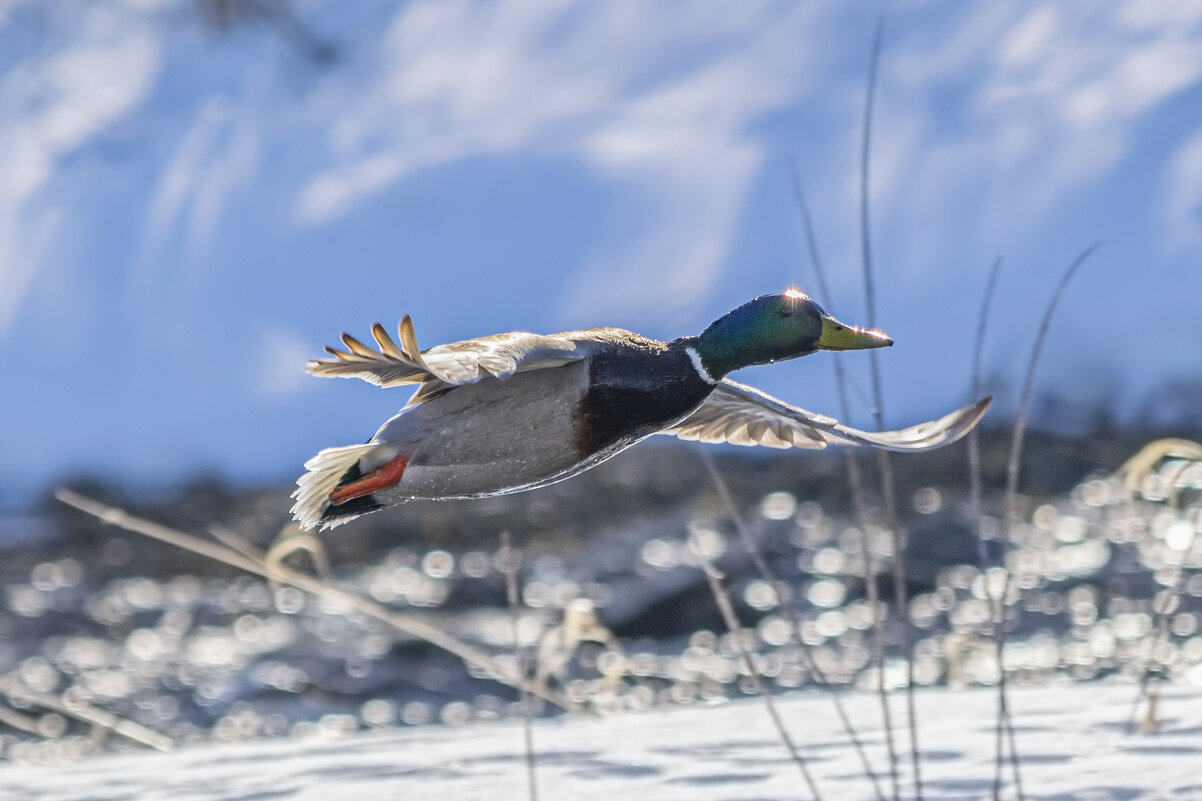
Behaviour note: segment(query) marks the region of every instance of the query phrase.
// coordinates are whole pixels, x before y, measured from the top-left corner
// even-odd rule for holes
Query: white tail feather
[[[321,451],[305,463],[306,473],[297,480],[297,488],[291,495],[295,502],[291,510],[293,517],[304,530],[313,529],[319,525],[328,502],[330,493],[337,487],[343,475],[364,456],[379,447],[379,442],[357,445],[328,448]],[[326,523],[322,528],[329,528],[352,519],[348,517]]]

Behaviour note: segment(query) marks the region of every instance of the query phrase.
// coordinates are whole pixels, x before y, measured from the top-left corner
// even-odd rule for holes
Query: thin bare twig
[[[979,568],[984,578],[990,567],[983,525],[983,489],[979,442],[979,428],[974,428],[967,438],[967,448],[970,494],[970,514],[975,523]],[[1007,736],[1010,750],[1013,780],[1018,796],[1022,798],[1020,761],[1018,756],[1012,718],[1009,709],[1008,698],[1002,697],[999,702],[995,734],[995,769],[994,800],[1000,801],[1000,777],[1005,759],[1003,734]],[[991,303],[1003,259],[998,255],[991,268],[979,314],[973,354],[970,397],[977,398],[982,395],[981,366],[983,347]]]
[[[722,575],[704,555],[697,548],[696,553],[701,563],[701,567],[720,613],[731,636],[732,645],[738,653],[756,692],[763,698],[766,710],[783,743],[800,772],[810,791],[816,801],[821,801],[822,797],[804,759],[789,734],[770,694],[764,686],[753,658],[741,640],[739,623],[733,607],[722,583]]]
[[[1162,667],[1156,653],[1159,645],[1169,639],[1169,616],[1177,607],[1188,576],[1185,563],[1187,555],[1192,552],[1199,537],[1199,529],[1195,526],[1181,552],[1181,563],[1177,565],[1177,575],[1167,595],[1160,595],[1165,600],[1154,607],[1148,659],[1138,672],[1141,678],[1138,690],[1130,709],[1124,732],[1130,735],[1135,731],[1137,713],[1142,702],[1148,700],[1148,710],[1145,716],[1145,731],[1155,722],[1156,700],[1154,681],[1160,677]],[[1117,472],[1127,489],[1127,503],[1132,504],[1135,489],[1160,461],[1167,457],[1182,460],[1180,469],[1174,470],[1168,498],[1171,505],[1180,510],[1180,499],[1176,492],[1177,484],[1185,470],[1185,466],[1194,463],[1202,465],[1202,445],[1188,440],[1171,438],[1152,441],[1124,463]],[[1162,466],[1161,475],[1166,472]]]
[[[519,611],[518,570],[520,563],[520,553],[512,546],[511,537],[507,530],[500,533],[502,558],[498,559],[505,574],[507,604],[509,608],[516,660],[519,674],[524,679],[527,674],[525,652],[520,640]],[[535,754],[533,742],[532,707],[530,695],[523,681],[518,698],[522,709],[525,764],[527,771],[528,796],[530,801],[538,801]]]
[[[104,504],[65,488],[58,488],[54,497],[61,502],[116,527],[152,538],[262,577],[289,585],[320,598],[330,598],[384,623],[401,632],[423,640],[456,656],[500,682],[513,687],[526,687],[527,691],[563,709],[569,709],[568,703],[557,694],[533,685],[523,677],[513,675],[507,667],[486,654],[454,638],[437,628],[407,615],[397,613],[352,593],[344,591],[329,583],[281,565],[268,567],[263,556],[248,545],[238,550],[193,536],[131,514],[122,509]]]
[[[1101,244],[1095,243],[1086,248],[1066,269],[1051,297],[1038,330],[1029,359],[1016,411],[1008,460],[1003,512],[1004,520],[1001,564],[1005,575],[994,603],[994,635],[996,660],[999,672],[998,695],[998,729],[1000,738],[1004,720],[1009,717],[1006,674],[1003,658],[1006,635],[1005,618],[1006,599],[1009,595],[1012,576],[1005,566],[1005,558],[1012,545],[1012,527],[1025,432],[1036,369],[1055,309],[1068,283],[1081,266]],[[996,765],[993,797],[1000,798],[1001,785],[1001,762]],[[1011,726],[1010,743],[1012,758],[1017,763],[1019,758]],[[1016,771],[1016,792],[1020,801],[1023,797],[1021,784]]]
[[[0,693],[12,698],[23,699],[40,707],[51,710],[157,750],[166,752],[174,749],[175,743],[171,738],[113,714],[107,711],[82,702],[67,703],[58,697],[50,694],[33,691],[8,678],[0,677]]]
[[[860,163],[860,240],[863,270],[865,281],[865,299],[869,327],[875,324],[875,285],[873,280],[870,214],[870,162],[873,113],[879,62],[883,41],[884,20],[882,16],[878,21],[874,34],[867,77],[865,102],[862,129]],[[879,384],[879,379],[874,378],[874,390]]]
[[[880,591],[876,567],[868,536],[870,520],[864,479],[854,452],[844,448],[843,453],[857,522],[861,530],[861,552],[864,568],[865,590],[870,607],[872,630],[872,653],[877,675],[877,692],[880,704],[894,800],[898,801],[900,794],[898,759],[893,735],[892,714],[889,704],[884,655],[884,626],[881,617]],[[792,165],[792,186],[802,215],[809,253],[824,301],[831,297],[800,174],[794,161]],[[851,416],[846,374],[841,359],[835,358],[832,362],[835,375],[840,414],[845,423],[851,423]]]
[[[914,665],[909,618],[907,578],[905,567],[905,533],[901,528],[896,499],[896,482],[889,453],[879,449],[876,454],[886,521],[890,531],[894,555],[892,569],[895,603],[901,631],[901,645],[907,664],[906,696],[911,757],[916,797],[919,801],[923,798],[917,716],[914,692]],[[869,202],[870,194],[870,159],[873,110],[885,21],[881,17],[875,30],[868,73],[863,123],[860,178],[861,197],[860,212],[861,227],[860,234],[868,327],[876,328],[875,299],[875,285],[873,275]],[[878,354],[874,349],[869,354],[873,393],[873,413],[878,430],[885,430],[883,414],[883,394]]]
[[[966,437],[966,443],[970,491],[969,502],[970,514],[976,525],[979,568],[983,575],[990,565],[982,524],[983,516],[982,494],[983,486],[980,456],[979,426],[974,426]],[[1002,264],[1002,257],[998,255],[990,271],[978,318],[978,323],[974,345],[971,373],[970,399],[980,398],[982,391],[981,362],[988,317],[993,295]]]
[[[735,527],[745,548],[762,578],[770,584],[797,640],[808,667],[822,687],[829,691],[841,722],[858,756],[878,798],[883,801],[884,797],[861,740],[842,702],[839,686],[829,682],[814,658],[809,644],[803,640],[801,622],[796,610],[789,601],[790,589],[784,582],[778,579],[765,560],[746,523],[736,506],[727,483],[718,470],[708,448],[699,448],[702,460]]]
[[[1182,551],[1182,564],[1177,565],[1178,573],[1170,590],[1161,591],[1162,603],[1155,604],[1149,657],[1141,672],[1141,679],[1135,702],[1132,707],[1125,731],[1129,734],[1133,732],[1135,718],[1139,703],[1146,699],[1148,703],[1148,711],[1145,717],[1145,731],[1158,728],[1156,710],[1156,682],[1162,678],[1163,666],[1157,654],[1160,645],[1169,641],[1170,636],[1169,625],[1171,613],[1178,607],[1189,574],[1185,568],[1184,562],[1186,555],[1192,552],[1199,536],[1198,527],[1193,527],[1190,538]]]
[[[1034,344],[1029,358],[1016,412],[1015,424],[1012,432],[1011,447],[1007,465],[1006,495],[1007,503],[1007,521],[1010,520],[1012,509],[1010,505],[1016,496],[1022,452],[1031,396],[1037,364],[1058,302],[1070,280],[1090,255],[1100,247],[1100,242],[1089,246],[1073,261],[1062,276],[1050,300],[1038,330]],[[1010,527],[1008,523],[1005,529],[1008,537]]]
[[[31,716],[26,715],[7,705],[0,705],[0,723],[11,728],[24,732],[28,734],[41,735],[37,720]]]

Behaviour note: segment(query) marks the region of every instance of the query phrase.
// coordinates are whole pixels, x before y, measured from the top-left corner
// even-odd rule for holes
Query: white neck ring
[[[685,351],[688,355],[692,364],[700,378],[709,385],[717,385],[718,379],[714,378],[705,368],[699,353],[693,346],[685,347]]]

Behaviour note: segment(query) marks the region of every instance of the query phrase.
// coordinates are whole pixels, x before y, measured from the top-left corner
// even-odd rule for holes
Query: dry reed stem
[[[739,633],[741,629],[732,604],[722,584],[722,575],[699,549],[694,550],[701,563],[701,568],[725,624],[731,636],[731,642],[741,659],[755,690],[762,698],[769,716],[791,758],[798,769],[816,801],[822,801],[822,797],[805,761],[784,724],[771,695],[764,686],[757,667],[750,653],[744,646]]]
[[[1193,551],[1199,535],[1198,527],[1193,527],[1189,540],[1182,551],[1182,560],[1170,591],[1163,604],[1155,604],[1152,628],[1156,632],[1151,641],[1149,657],[1139,672],[1141,677],[1138,691],[1132,703],[1125,728],[1127,735],[1134,733],[1139,706],[1143,701],[1148,700],[1148,709],[1142,729],[1149,730],[1156,728],[1156,701],[1154,679],[1158,670],[1156,651],[1160,644],[1168,640],[1169,613],[1177,606],[1186,581],[1185,555]],[[1189,464],[1202,464],[1202,445],[1193,441],[1173,438],[1163,438],[1149,443],[1122,465],[1115,473],[1123,478],[1128,504],[1132,503],[1134,493],[1143,479],[1155,469],[1156,465],[1167,459],[1180,460],[1180,465],[1169,482],[1170,492],[1167,499],[1172,507],[1180,507],[1179,483]]]
[[[1142,728],[1146,731],[1152,731],[1159,728],[1156,709],[1157,703],[1157,684],[1153,682],[1160,680],[1159,674],[1163,667],[1157,655],[1160,644],[1170,641],[1169,620],[1172,611],[1179,605],[1181,595],[1185,588],[1187,573],[1184,564],[1180,564],[1173,585],[1166,596],[1162,594],[1165,602],[1158,604],[1154,603],[1154,615],[1152,625],[1154,633],[1150,647],[1149,657],[1141,672],[1140,686],[1126,728],[1127,733],[1131,733],[1138,704],[1145,698],[1148,702],[1148,709]],[[1192,551],[1198,539],[1199,531],[1195,526],[1182,553],[1187,554]]]
[[[101,709],[82,702],[67,703],[54,695],[33,691],[6,677],[0,677],[0,694],[23,699],[43,708],[51,710],[157,750],[165,752],[173,750],[176,744],[171,738]]]
[[[1005,639],[1005,607],[1010,588],[1012,576],[1005,566],[1005,557],[1013,545],[1012,528],[1024,438],[1035,374],[1041,352],[1057,305],[1068,283],[1081,266],[1101,244],[1097,242],[1083,250],[1064,272],[1050,299],[1039,327],[1028,362],[1016,412],[1007,467],[1003,515],[1002,567],[1004,574],[1002,585],[994,600],[994,626],[995,656],[999,672],[997,737],[1001,736],[1004,720],[1009,717],[1006,674],[1003,660]],[[999,800],[1002,785],[1000,759],[995,769],[994,798]],[[1009,739],[1012,758],[1016,765],[1019,760],[1012,726]],[[1015,771],[1015,789],[1019,801],[1023,799],[1020,775]]]
[[[890,531],[894,555],[892,571],[895,603],[901,631],[901,645],[907,664],[906,698],[911,758],[916,800],[923,797],[917,717],[914,692],[914,666],[909,618],[907,579],[905,565],[905,534],[901,529],[896,500],[896,481],[888,452],[878,449],[876,456],[886,521]],[[875,299],[875,285],[873,276],[869,204],[870,192],[870,161],[873,109],[885,20],[881,17],[875,30],[868,73],[863,121],[860,172],[860,234],[868,327],[876,328]],[[883,392],[877,351],[869,351],[873,398],[873,414],[878,430],[885,430],[883,415]]]
[[[968,460],[970,495],[970,515],[975,522],[978,563],[983,578],[990,567],[983,527],[983,488],[981,472],[979,442],[979,426],[969,432],[966,443]],[[995,731],[995,769],[994,800],[1000,801],[1000,776],[1005,759],[1003,734],[1008,735],[1014,784],[1021,799],[1021,772],[1012,720],[1007,697],[999,699],[999,714]],[[973,353],[970,397],[979,397],[982,390],[980,369],[989,311],[1003,259],[999,255],[995,260],[991,269],[979,313]]]
[[[821,686],[829,691],[841,722],[855,750],[879,800],[883,801],[884,797],[861,740],[842,702],[840,687],[829,682],[814,658],[809,644],[803,640],[801,623],[797,611],[789,601],[791,593],[790,588],[784,581],[778,579],[765,560],[746,523],[735,504],[727,483],[718,470],[708,448],[700,448],[702,460],[733,523],[745,548],[762,578],[772,586],[779,604],[788,620],[808,667]]]
[[[877,692],[880,703],[894,799],[900,798],[898,759],[893,734],[892,715],[889,704],[884,655],[884,636],[879,586],[875,562],[867,535],[870,519],[864,480],[854,453],[851,449],[844,449],[843,453],[857,522],[863,534],[861,538],[861,552],[864,568],[865,590],[870,607],[872,631],[872,656],[877,674]],[[824,300],[830,296],[829,288],[802,182],[795,162],[792,162],[792,185],[802,216],[809,253]],[[851,423],[851,416],[846,374],[841,359],[831,359],[835,375],[840,415],[845,423]]]
[[[13,729],[27,733],[42,736],[39,730],[37,719],[24,714],[9,706],[0,705],[0,723]]]
[[[521,645],[519,629],[519,611],[518,570],[521,558],[520,552],[512,546],[511,537],[507,530],[500,533],[501,549],[498,560],[501,564],[505,575],[507,605],[510,613],[512,634],[519,675],[524,679],[526,675],[526,666],[525,650]],[[529,693],[523,683],[519,692],[519,702],[522,709],[524,750],[529,801],[537,801],[538,797],[535,754],[533,740],[532,706]]]
[[[131,514],[122,509],[104,504],[65,488],[59,488],[55,493],[56,500],[124,530],[152,538],[259,576],[292,586],[319,598],[329,598],[388,625],[401,632],[425,641],[454,655],[500,682],[516,688],[525,687],[527,691],[565,710],[569,708],[568,703],[557,694],[534,686],[523,677],[511,675],[507,667],[486,654],[454,638],[437,628],[407,615],[395,612],[355,594],[340,589],[326,582],[283,566],[269,568],[261,554],[247,546],[244,552],[199,538]]]
[[[989,565],[989,559],[982,526],[983,518],[983,484],[980,457],[979,426],[974,426],[966,437],[966,444],[969,478],[969,502],[970,516],[975,521],[979,568],[983,576]],[[983,347],[992,299],[1002,264],[1002,257],[998,255],[990,271],[978,318],[971,369],[970,399],[979,397],[982,390],[981,367]]]

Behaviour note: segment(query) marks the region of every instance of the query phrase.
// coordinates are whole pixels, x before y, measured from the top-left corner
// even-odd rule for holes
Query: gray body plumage
[[[587,362],[578,361],[551,368],[515,374],[505,381],[492,379],[458,387],[416,407],[407,408],[386,422],[372,439],[410,457],[401,482],[395,487],[376,493],[376,499],[387,504],[413,499],[472,498],[530,489],[572,476],[588,466],[572,446],[574,401],[584,396],[588,378]]]

